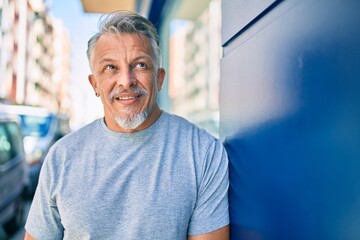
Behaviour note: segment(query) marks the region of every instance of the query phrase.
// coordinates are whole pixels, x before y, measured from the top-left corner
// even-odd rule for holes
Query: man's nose
[[[136,84],[136,80],[135,75],[131,69],[132,68],[124,68],[126,69],[122,69],[117,77],[117,84],[119,88],[121,86],[126,89]]]

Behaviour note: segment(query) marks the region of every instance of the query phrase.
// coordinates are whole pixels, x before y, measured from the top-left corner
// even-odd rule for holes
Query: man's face
[[[152,50],[150,42],[146,36],[139,34],[108,34],[100,36],[94,48],[90,61],[93,74],[89,75],[89,80],[96,93],[99,93],[104,106],[105,120],[107,125],[111,130],[123,132],[132,132],[141,130],[146,128],[156,121],[161,112],[157,104],[157,95],[161,88],[165,73],[163,69],[155,69],[154,54]]]

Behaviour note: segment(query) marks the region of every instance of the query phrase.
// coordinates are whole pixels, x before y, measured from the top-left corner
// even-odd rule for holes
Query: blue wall
[[[223,40],[224,54],[221,64],[220,135],[226,146],[230,160],[230,185],[231,239],[255,240],[256,239],[286,240],[323,239],[360,239],[360,13],[360,1],[352,0],[255,1],[223,0]],[[237,30],[233,27],[237,24]]]

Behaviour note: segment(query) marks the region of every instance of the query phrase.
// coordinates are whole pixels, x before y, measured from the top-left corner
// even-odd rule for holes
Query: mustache
[[[117,89],[112,90],[109,95],[109,100],[112,101],[116,95],[121,94],[128,93],[139,94],[147,96],[148,94],[147,90],[146,89],[133,86],[132,85],[129,89],[125,89],[122,87],[121,87]]]

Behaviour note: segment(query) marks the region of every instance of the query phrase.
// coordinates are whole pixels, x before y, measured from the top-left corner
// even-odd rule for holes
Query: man
[[[165,240],[224,240],[229,238],[229,223],[227,195],[228,181],[227,155],[221,142],[182,118],[162,111],[157,104],[157,96],[163,83],[165,72],[160,66],[160,50],[156,30],[148,20],[134,13],[121,11],[107,15],[99,26],[99,32],[89,40],[87,52],[92,73],[88,77],[96,95],[100,97],[104,107],[104,117],[64,137],[55,144],[49,153],[43,166],[38,187],[28,216],[25,239],[133,239],[144,240],[148,239]]]

